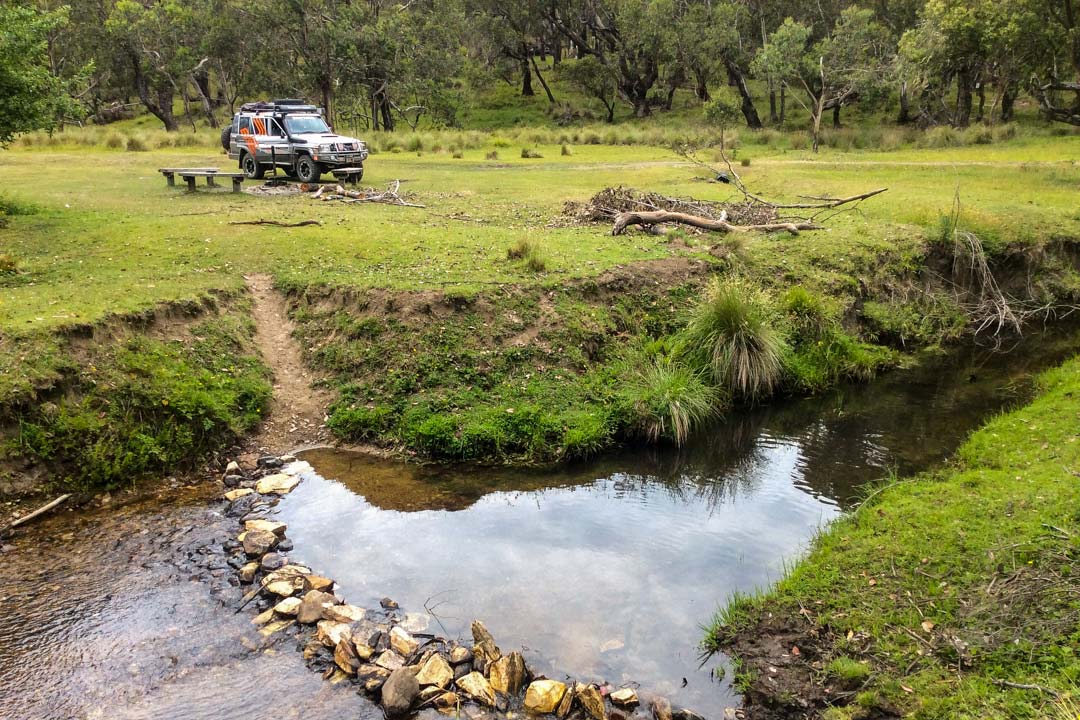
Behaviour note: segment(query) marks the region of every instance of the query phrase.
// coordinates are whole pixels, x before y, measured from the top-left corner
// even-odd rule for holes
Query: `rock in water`
[[[262,519],[246,520],[244,524],[245,529],[249,531],[254,530],[265,530],[273,533],[279,537],[283,537],[287,528],[286,523]]]
[[[403,656],[407,658],[419,647],[419,642],[414,639],[410,634],[400,627],[394,627],[390,632],[390,643],[391,647]]]
[[[651,703],[654,720],[672,720],[672,710],[670,702],[664,697],[657,696],[652,699]]]
[[[224,493],[225,499],[231,502],[236,500],[246,495],[252,494],[254,491],[249,488],[237,488],[239,489],[230,490]]]
[[[338,667],[344,672],[350,675],[354,675],[359,667],[362,663],[355,650],[352,640],[348,638],[342,638],[335,647],[334,660]]]
[[[315,590],[326,592],[330,592],[334,583],[332,579],[313,574],[305,576],[304,581],[304,591]]]
[[[335,597],[327,593],[315,590],[311,590],[304,594],[302,603],[297,614],[297,619],[300,623],[307,624],[313,624],[323,619],[323,611],[328,606],[333,605],[337,602]]]
[[[288,558],[275,552],[269,552],[262,556],[260,563],[260,567],[265,571],[271,571],[279,569],[288,563]]]
[[[584,685],[579,683],[575,685],[575,695],[579,702],[585,710],[588,715],[595,720],[607,720],[607,715],[606,708],[603,697],[598,688],[594,685]]]
[[[623,688],[610,694],[611,701],[616,705],[622,707],[632,707],[638,704],[638,697],[636,691],[632,688]]]
[[[559,705],[567,689],[565,684],[558,681],[545,679],[533,681],[528,687],[524,701],[524,706],[526,710],[535,714],[546,714],[555,712]]]
[[[261,556],[270,550],[276,543],[279,538],[271,532],[263,530],[249,530],[244,533],[242,542],[243,548],[246,554],[251,557]]]
[[[433,685],[444,689],[449,686],[453,679],[453,672],[449,665],[443,657],[437,653],[429,657],[417,675],[417,680],[422,686],[427,685]]]
[[[497,646],[493,637],[480,620],[474,620],[471,624],[471,629],[476,647],[477,654],[482,656],[485,666],[495,662],[501,657],[501,651]]]
[[[457,680],[457,687],[478,703],[487,705],[491,707],[495,707],[495,697],[494,692],[487,680],[484,676],[475,671]]]
[[[364,619],[366,612],[364,609],[352,605],[345,604],[341,605],[330,605],[323,608],[323,618],[340,622],[353,623]]]
[[[523,658],[520,653],[515,651],[509,655],[500,658],[489,667],[489,676],[492,687],[498,692],[514,695],[518,694],[524,685],[526,678],[526,668]]]
[[[274,456],[264,456],[257,458],[256,463],[257,467],[269,468],[271,469],[280,467],[284,464],[281,458]]]
[[[376,665],[391,671],[396,670],[404,666],[404,659],[398,654],[392,650],[386,650],[379,655],[375,662]]]
[[[324,620],[317,623],[316,639],[327,647],[335,647],[342,639],[351,638],[351,628],[346,624]]]
[[[297,477],[282,473],[269,475],[259,480],[256,484],[255,490],[262,494],[275,494],[282,495],[287,494],[293,490],[300,481]]]
[[[403,667],[392,672],[382,687],[382,705],[387,715],[392,717],[404,715],[408,712],[419,692],[419,684],[413,672]]]
[[[574,697],[574,693],[572,688],[568,687],[562,698],[556,711],[556,716],[561,719],[566,719],[572,708]]]
[[[451,664],[456,665],[470,661],[473,659],[473,655],[472,651],[465,647],[461,646],[456,646],[451,650],[450,657]]]
[[[274,611],[280,614],[288,616],[295,616],[297,613],[301,604],[301,600],[299,598],[291,597],[286,597],[274,606]]]

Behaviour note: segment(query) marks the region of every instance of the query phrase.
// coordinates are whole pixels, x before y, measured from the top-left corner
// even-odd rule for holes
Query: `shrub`
[[[572,149],[568,145],[564,144],[561,147],[561,156],[569,156],[573,155]]]
[[[790,134],[790,140],[791,148],[794,150],[800,150],[805,149],[810,146],[810,137],[806,132],[800,131]]]
[[[741,166],[743,167],[747,167],[751,166],[751,159],[747,157],[743,157],[740,162]]]
[[[463,159],[463,152],[460,150],[454,150],[452,153],[452,157],[455,159]]]
[[[147,150],[147,145],[137,136],[133,135],[128,137],[126,144],[126,150],[130,152],[142,152]]]
[[[0,254],[0,276],[11,275],[17,274],[18,270],[18,263],[14,256],[4,253],[6,254]],[[0,227],[3,227],[3,216],[0,216]]]
[[[498,160],[499,156],[497,151],[493,150],[494,151],[488,152],[485,156],[487,160]]]
[[[124,145],[124,139],[120,134],[112,133],[105,139],[105,147],[112,149],[121,149]]]
[[[717,389],[706,384],[700,374],[681,364],[666,358],[656,358],[631,374],[627,389],[628,399],[633,409],[639,431],[653,443],[664,438],[681,446],[693,431],[717,412],[722,396]]]
[[[782,377],[784,341],[768,322],[766,298],[745,282],[737,280],[714,281],[705,298],[695,310],[690,321],[679,337],[679,351],[694,367],[707,368],[715,383],[747,398],[752,398],[770,393]]]

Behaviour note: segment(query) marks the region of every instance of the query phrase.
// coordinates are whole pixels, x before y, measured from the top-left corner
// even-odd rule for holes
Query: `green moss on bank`
[[[266,369],[255,355],[251,343],[253,328],[249,320],[237,314],[221,314],[194,322],[176,339],[162,339],[124,329],[119,337],[78,350],[73,342],[54,336],[24,338],[6,343],[3,362],[25,370],[3,386],[7,419],[0,455],[7,465],[19,460],[46,464],[58,484],[81,488],[118,486],[152,472],[168,473],[191,467],[202,458],[242,436],[256,424],[268,406],[271,392]]]
[[[1080,554],[1080,370],[1079,357],[1040,377],[1041,395],[1028,406],[993,419],[963,444],[954,467],[892,484],[870,496],[859,509],[833,524],[817,538],[809,555],[768,593],[737,597],[718,616],[705,641],[709,650],[730,650],[745,663],[772,664],[801,672],[806,684],[793,686],[823,713],[829,705],[843,706],[829,717],[871,717],[876,709],[919,718],[1047,717],[1064,710],[1052,693],[1066,697],[1080,686],[1080,575],[1076,569]],[[760,682],[750,689],[758,708],[782,713],[794,697]],[[770,657],[758,654],[760,637],[776,636],[781,650]],[[1016,688],[1002,683],[1043,687],[1046,691]],[[804,648],[799,656],[791,655],[791,645]]]

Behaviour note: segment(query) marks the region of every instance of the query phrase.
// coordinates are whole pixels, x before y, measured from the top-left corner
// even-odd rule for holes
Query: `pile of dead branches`
[[[425,206],[408,201],[400,192],[400,181],[394,179],[385,190],[378,190],[374,188],[367,188],[360,190],[347,190],[341,185],[321,185],[313,192],[312,197],[324,201],[339,201],[347,203],[353,203],[366,202],[388,204],[407,207],[423,208]]]
[[[776,209],[769,206],[747,202],[737,203],[722,203],[686,198],[674,198],[620,186],[615,188],[606,188],[595,195],[585,204],[569,202],[563,213],[578,223],[611,223],[620,214],[663,210],[670,212],[683,213],[717,221],[722,217],[738,224],[757,224],[773,222],[777,217]]]

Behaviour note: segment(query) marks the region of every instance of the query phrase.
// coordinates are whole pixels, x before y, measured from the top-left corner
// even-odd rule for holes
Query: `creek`
[[[923,360],[916,369],[889,373],[870,384],[844,387],[817,398],[771,404],[742,412],[700,433],[686,449],[632,449],[585,464],[545,471],[403,465],[338,450],[314,449],[301,455],[315,470],[275,508],[295,546],[289,556],[336,580],[349,603],[374,608],[388,595],[431,632],[467,637],[470,620],[483,619],[504,651],[521,648],[530,667],[556,678],[633,682],[712,718],[737,701],[723,657],[700,663],[702,632],[726,597],[769,584],[804,550],[818,528],[858,501],[869,482],[923,470],[942,462],[986,417],[1031,398],[1030,376],[1080,350],[1080,333],[1031,335],[1009,354],[973,348]],[[305,668],[295,643],[268,643],[235,607],[239,593],[219,545],[235,533],[236,521],[207,499],[212,489],[177,489],[119,507],[56,514],[17,535],[0,561],[0,718],[210,718],[327,716],[374,717],[380,712],[345,684],[332,685]]]

